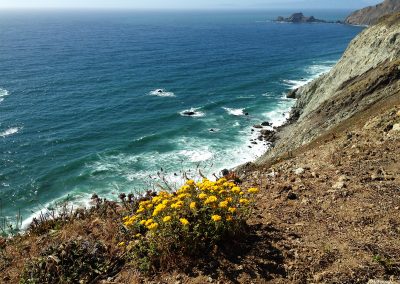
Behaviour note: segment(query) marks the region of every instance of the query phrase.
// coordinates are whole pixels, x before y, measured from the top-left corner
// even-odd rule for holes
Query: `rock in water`
[[[260,125],[253,125],[253,128],[259,129],[264,128]]]
[[[280,16],[274,21],[280,22],[299,23],[330,23],[330,22],[318,19],[317,19],[313,16],[307,17],[302,14],[304,13],[294,13],[289,17],[285,18],[281,16]]]

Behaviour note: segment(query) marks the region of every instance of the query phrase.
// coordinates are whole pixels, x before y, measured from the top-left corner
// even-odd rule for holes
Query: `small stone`
[[[338,181],[340,182],[344,182],[349,180],[349,177],[345,175],[342,175],[340,176]]]
[[[304,173],[306,171],[302,168],[297,168],[294,172],[296,175],[300,175]]]
[[[345,183],[343,181],[339,181],[333,185],[333,188],[336,189],[341,189],[346,187]]]
[[[289,192],[287,196],[288,199],[291,200],[296,200],[297,199],[297,195],[295,193],[291,192]]]
[[[398,124],[394,124],[392,130],[393,131],[400,131],[400,123],[396,123]]]

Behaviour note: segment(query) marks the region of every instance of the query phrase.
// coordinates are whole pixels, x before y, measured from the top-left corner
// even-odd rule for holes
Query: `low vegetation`
[[[242,234],[245,223],[251,211],[252,198],[258,191],[257,187],[246,190],[241,189],[236,183],[225,178],[221,178],[214,182],[207,179],[197,183],[190,179],[180,189],[173,193],[162,191],[150,198],[140,201],[135,214],[125,216],[122,221],[126,230],[127,242],[122,242],[118,245],[126,248],[133,261],[137,263],[140,269],[147,272],[156,271],[160,268],[165,269],[170,265],[186,257],[201,255],[210,250],[221,242]]]

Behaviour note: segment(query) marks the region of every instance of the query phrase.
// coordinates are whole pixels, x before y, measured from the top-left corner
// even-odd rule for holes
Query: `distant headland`
[[[276,22],[296,23],[343,23],[340,21],[328,21],[320,19],[318,19],[313,16],[304,16],[304,14],[300,12],[299,13],[295,13],[290,16],[286,18],[282,16],[277,17]]]

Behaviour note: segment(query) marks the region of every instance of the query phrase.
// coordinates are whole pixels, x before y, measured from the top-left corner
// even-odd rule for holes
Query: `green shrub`
[[[141,270],[150,271],[178,259],[183,256],[191,256],[202,255],[214,247],[219,243],[235,236],[242,232],[246,221],[249,216],[254,195],[259,191],[255,188],[251,188],[246,191],[242,190],[235,182],[222,178],[214,182],[205,179],[201,182],[196,183],[191,179],[177,191],[170,193],[164,191],[139,203],[139,207],[135,214],[123,217],[123,224],[128,232],[128,243],[121,242],[119,246],[125,246]]]

